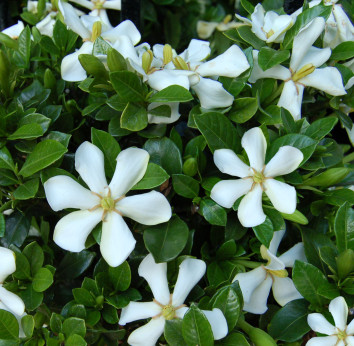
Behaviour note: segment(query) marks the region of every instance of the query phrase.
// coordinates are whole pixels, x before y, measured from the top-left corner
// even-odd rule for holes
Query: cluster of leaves
[[[302,239],[308,263],[297,261],[291,273],[294,284],[304,299],[293,301],[281,308],[271,299],[267,313],[260,317],[245,315],[258,334],[264,331],[284,344],[299,341],[310,329],[306,320],[309,312],[324,312],[330,300],[342,294],[350,305],[354,305],[354,211],[354,192],[347,187],[354,184],[353,155],[346,135],[339,125],[351,130],[352,122],[339,108],[342,102],[353,108],[353,87],[345,96],[332,97],[310,90],[304,99],[302,120],[295,121],[288,111],[275,105],[280,86],[274,79],[264,79],[249,85],[250,69],[236,79],[220,77],[223,87],[235,97],[233,106],[220,110],[205,110],[198,105],[192,93],[179,86],[171,86],[154,94],[136,73],[129,71],[125,59],[100,38],[95,41],[94,52],[107,54],[107,67],[93,55],[80,55],[80,61],[89,77],[79,84],[64,82],[60,77],[60,61],[80,43],[76,35],[57,19],[52,38],[41,35],[35,27],[26,27],[16,41],[0,33],[0,196],[0,244],[15,251],[17,270],[3,287],[22,297],[28,314],[21,321],[26,338],[19,341],[19,325],[12,314],[0,309],[0,338],[9,344],[56,345],[117,344],[137,326],[118,327],[119,311],[130,302],[152,296],[137,273],[137,266],[149,251],[157,262],[168,262],[168,279],[175,283],[179,265],[185,256],[201,257],[207,264],[207,275],[189,295],[188,302],[195,302],[183,320],[167,321],[163,338],[170,345],[210,345],[214,343],[211,327],[200,309],[220,308],[227,321],[230,335],[214,344],[225,345],[247,345],[258,340],[244,324],[242,313],[243,300],[240,288],[232,281],[236,274],[250,267],[251,260],[261,261],[259,250],[261,244],[268,247],[275,231],[287,228],[287,236],[282,246],[285,250]],[[99,245],[101,228],[97,226],[86,241],[86,250],[79,253],[67,253],[52,242],[52,232],[56,223],[64,213],[53,213],[45,199],[43,183],[51,177],[59,174],[78,179],[74,169],[74,151],[85,139],[90,141],[104,152],[106,177],[113,177],[117,155],[123,147],[137,146],[149,151],[150,161],[144,178],[135,186],[134,190],[157,189],[164,193],[173,208],[174,215],[168,223],[149,227],[130,222],[138,243],[128,261],[115,268],[110,267],[100,258]],[[290,215],[277,212],[267,198],[263,200],[266,222],[250,230],[242,226],[236,217],[239,201],[228,211],[209,198],[211,189],[222,177],[213,163],[212,154],[217,149],[230,148],[247,160],[241,146],[242,133],[255,126],[261,126],[268,144],[266,163],[285,144],[301,149],[304,156],[300,169],[282,178],[297,188],[299,201],[296,212]],[[227,31],[221,41],[219,32],[212,37],[214,51],[223,50],[235,42],[242,47],[252,67],[252,47],[259,50],[259,65],[265,70],[280,63],[287,65],[294,37],[310,20],[318,16],[329,17],[330,7],[320,5],[306,10],[286,36],[280,50],[271,49],[246,26]],[[201,10],[197,1],[144,1],[143,14],[147,23],[145,35],[152,35],[158,26],[163,28],[165,40],[177,48],[186,46],[185,38],[192,34],[181,35],[186,22],[189,30],[194,33],[193,14]],[[153,102],[180,102],[181,118],[177,124],[148,124],[147,108]],[[345,84],[354,74],[342,63],[353,56],[352,46],[343,43],[333,50],[330,63],[340,70]],[[208,1],[202,19],[221,20],[231,9],[228,3],[214,7]],[[241,14],[253,13],[253,4],[241,0]],[[170,116],[163,105],[154,109],[155,116]],[[275,1],[264,1],[268,9],[281,8]],[[151,43],[160,42],[162,37],[149,37]]]

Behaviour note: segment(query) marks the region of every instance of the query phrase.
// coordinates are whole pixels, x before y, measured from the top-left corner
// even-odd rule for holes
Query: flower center
[[[93,0],[94,8],[92,9],[95,9],[100,10],[104,8],[104,6],[105,0]]]
[[[165,319],[166,320],[171,320],[175,318],[176,314],[175,312],[176,310],[172,305],[168,304],[169,305],[165,305],[162,309],[162,315]]]
[[[254,169],[254,173],[253,177],[252,177],[255,183],[259,184],[263,183],[266,178],[265,177],[263,173],[263,169],[261,172],[259,172],[255,170]]]
[[[339,340],[345,340],[347,336],[346,331],[343,331],[337,328],[337,336]]]
[[[108,196],[107,197],[103,197],[101,200],[101,207],[106,211],[113,211],[115,207],[115,202],[113,198]]]
[[[274,270],[269,269],[264,267],[265,270],[271,275],[283,278],[288,276],[288,273],[286,269]],[[262,244],[260,250],[260,251],[262,258],[268,261],[267,266],[269,265],[271,261],[271,257],[269,255],[266,247]]]
[[[296,82],[301,79],[312,73],[316,68],[313,64],[310,63],[305,65],[304,66],[292,75],[291,79],[295,82]]]

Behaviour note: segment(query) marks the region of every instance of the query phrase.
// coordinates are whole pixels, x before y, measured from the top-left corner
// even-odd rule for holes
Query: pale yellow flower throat
[[[170,294],[170,298],[168,304],[165,305],[159,302],[155,299],[153,299],[153,302],[160,306],[162,309],[162,311],[157,315],[151,318],[155,319],[161,316],[164,317],[165,320],[171,320],[175,318],[176,318],[176,310],[186,306],[187,305],[183,304],[177,307],[174,307],[172,304],[172,294]]]

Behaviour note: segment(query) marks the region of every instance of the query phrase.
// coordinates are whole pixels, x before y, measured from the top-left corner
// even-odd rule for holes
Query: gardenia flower
[[[286,146],[280,147],[278,151],[269,162],[265,166],[265,157],[267,145],[266,140],[260,128],[252,128],[243,135],[241,143],[248,156],[250,166],[246,165],[231,149],[219,149],[214,151],[214,162],[221,172],[242,178],[235,180],[222,180],[215,184],[211,191],[211,198],[220,205],[226,208],[231,208],[237,199],[245,195],[241,201],[238,208],[238,217],[241,223],[245,227],[254,227],[264,222],[266,218],[262,208],[262,194],[264,190],[275,208],[282,213],[291,214],[295,212],[296,208],[296,192],[295,188],[285,183],[274,179],[275,177],[291,173],[299,166],[303,159],[303,155],[300,150],[291,146]]]
[[[11,313],[15,316],[18,321],[20,329],[19,337],[25,337],[24,333],[21,326],[21,319],[25,314],[25,307],[24,303],[20,297],[13,293],[7,290],[3,287],[3,283],[7,277],[16,271],[16,267],[15,256],[14,252],[9,249],[0,246],[0,264],[1,262],[0,271],[0,309],[5,310]]]
[[[261,4],[257,4],[254,11],[251,15],[251,20],[248,19],[236,14],[236,17],[243,22],[251,26],[252,32],[256,34],[257,37],[264,41],[268,43],[277,42],[275,43],[280,43],[283,41],[286,31],[292,27],[294,20],[292,16],[288,15],[280,15],[273,11],[266,12]]]
[[[273,295],[278,304],[282,306],[293,300],[302,298],[301,294],[296,289],[292,280],[288,277],[288,273],[285,267],[293,267],[295,260],[306,261],[303,243],[298,243],[279,257],[275,257],[280,242],[286,230],[275,231],[268,250],[263,244],[260,249],[262,258],[268,261],[268,263],[250,271],[245,273],[240,273],[236,275],[233,281],[238,281],[243,295],[244,303],[244,310],[256,314],[264,314],[268,308],[267,301],[271,287]]]
[[[90,190],[86,189],[70,177],[61,175],[50,178],[43,184],[48,202],[53,210],[57,211],[67,208],[81,209],[64,216],[57,224],[54,231],[54,242],[64,249],[74,252],[79,252],[85,248],[85,242],[89,234],[98,223],[102,220],[102,232],[100,246],[102,255],[109,265],[114,267],[123,263],[135,247],[135,239],[122,217],[128,217],[144,225],[154,225],[168,221],[171,216],[171,208],[165,196],[159,192],[153,191],[137,195],[126,197],[126,193],[138,182],[142,179],[146,171],[149,159],[149,153],[142,149],[132,147],[121,151],[118,156],[115,173],[109,185],[107,183],[104,171],[104,156],[100,149],[88,142],[84,142],[77,150],[75,156],[75,168]]]
[[[244,24],[233,21],[231,21],[232,17],[230,14],[226,16],[222,22],[210,22],[199,20],[197,23],[197,32],[198,36],[202,39],[207,39],[212,35],[215,30],[221,31],[225,31],[237,27]]]
[[[331,48],[326,48],[322,49],[312,46],[324,29],[325,22],[322,17],[317,17],[301,30],[295,37],[293,42],[293,46],[289,69],[281,65],[277,65],[264,71],[258,66],[258,51],[253,51],[254,65],[249,81],[253,83],[262,78],[271,78],[283,80],[285,81],[283,89],[280,98],[278,102],[278,106],[286,108],[293,116],[295,120],[301,119],[301,107],[303,94],[305,86],[312,87],[323,91],[333,96],[337,96],[346,94],[343,84],[341,75],[337,68],[331,67],[318,68],[326,62],[331,55]]]
[[[166,320],[171,320],[175,318],[182,319],[189,308],[183,304],[188,295],[192,289],[203,276],[206,270],[205,262],[201,260],[189,258],[185,259],[180,265],[177,281],[175,285],[173,294],[170,294],[167,278],[167,263],[156,263],[150,253],[141,263],[138,269],[138,274],[147,281],[151,289],[154,298],[152,302],[130,302],[128,306],[122,309],[119,324],[124,325],[133,321],[143,319],[152,318],[148,323],[132,332],[128,339],[128,343],[133,346],[153,346],[162,334],[164,330]],[[220,309],[215,308],[211,311],[202,310],[210,324],[214,335],[214,339],[218,340],[226,336],[228,332],[228,328],[226,320]]]
[[[315,337],[309,340],[306,344],[306,346],[346,346],[344,345],[353,346],[354,344],[354,319],[347,326],[348,307],[345,300],[341,295],[331,301],[329,305],[329,311],[332,315],[335,323],[335,326],[328,322],[326,318],[322,314],[316,313],[309,314],[307,320],[309,326],[316,332],[327,335],[326,337]]]
[[[22,21],[18,21],[18,23],[11,26],[1,31],[3,33],[14,39],[17,39],[20,35],[24,28],[24,25]]]

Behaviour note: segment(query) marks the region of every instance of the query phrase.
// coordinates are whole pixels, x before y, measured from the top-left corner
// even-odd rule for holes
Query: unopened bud
[[[142,68],[144,69],[145,73],[148,73],[150,69],[152,61],[153,61],[153,54],[151,50],[148,50],[144,52],[142,56]]]
[[[173,54],[172,52],[172,48],[169,44],[165,44],[163,50],[163,64],[166,65],[170,62],[172,61]]]
[[[176,57],[172,59],[174,65],[177,69],[182,70],[189,70],[189,68],[187,64],[183,59],[182,57],[178,56],[176,56]]]
[[[183,165],[183,173],[189,176],[193,177],[198,171],[198,165],[197,160],[193,157],[191,157],[186,160]]]
[[[350,273],[354,271],[354,252],[352,249],[348,249],[343,252],[339,254],[340,255],[336,258],[338,274],[339,279],[345,279]]]

